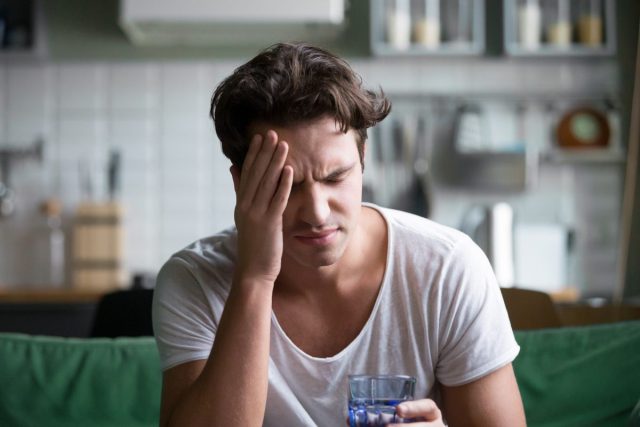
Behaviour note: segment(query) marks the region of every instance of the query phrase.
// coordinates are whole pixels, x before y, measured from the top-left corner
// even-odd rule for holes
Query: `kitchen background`
[[[385,11],[381,3],[352,0],[347,6],[342,34],[319,43],[345,56],[370,88],[382,87],[394,103],[393,115],[371,132],[365,172],[366,199],[416,212],[460,229],[484,211],[477,207],[506,202],[513,219],[513,271],[504,273],[504,283],[555,291],[574,287],[582,295],[612,297],[618,276],[620,225],[638,25],[639,3],[629,0],[603,2],[603,18],[613,18],[602,54],[535,54],[519,51],[503,41],[512,37],[502,22],[518,5],[489,0],[473,16],[485,15],[484,44],[469,44],[469,52],[443,52],[399,47],[385,38],[373,17]],[[7,162],[0,163],[4,180],[13,190],[14,213],[0,220],[0,287],[15,289],[72,285],[75,228],[81,202],[118,200],[123,209],[121,228],[124,238],[122,258],[127,285],[134,274],[154,275],[168,256],[194,240],[233,224],[234,194],[226,160],[222,155],[208,115],[210,97],[215,86],[235,68],[255,54],[264,39],[256,37],[242,44],[207,47],[138,46],[131,44],[118,24],[119,1],[104,1],[53,0],[32,3],[35,15],[33,47],[25,53],[11,48],[0,54],[0,153],[13,153],[9,175]],[[612,132],[609,145],[594,156],[559,149],[554,132],[560,118],[573,107],[588,104],[604,112]],[[54,198],[62,204],[61,225],[64,235],[64,278],[55,285],[45,251],[56,216],[56,205],[49,203],[49,223],[40,208],[43,201]],[[640,273],[637,261],[640,214],[637,206],[627,269],[627,296],[640,294]],[[615,19],[610,16],[606,5],[615,5]],[[20,33],[13,42],[21,44]]]

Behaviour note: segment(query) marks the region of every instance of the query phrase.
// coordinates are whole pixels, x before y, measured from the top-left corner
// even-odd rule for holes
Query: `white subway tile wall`
[[[18,207],[15,216],[0,222],[0,283],[7,286],[27,286],[34,281],[29,256],[33,251],[33,235],[42,221],[37,207],[44,198],[52,196],[60,198],[64,205],[65,229],[70,232],[75,206],[84,199],[104,200],[107,196],[106,165],[111,149],[121,153],[121,185],[119,196],[125,208],[126,250],[127,271],[156,273],[168,256],[198,238],[233,224],[234,193],[228,174],[228,161],[222,156],[208,114],[211,93],[224,75],[233,70],[235,64],[180,63],[86,63],[0,66],[0,147],[28,147],[41,135],[45,141],[45,157],[43,162],[22,162],[14,166],[11,175]]]
[[[109,82],[108,105],[112,115],[119,115],[126,116],[128,112],[133,114],[142,112],[155,111],[159,108],[160,98],[159,86],[161,70],[158,65],[145,63],[141,64],[133,63],[135,64],[115,64],[110,67],[108,78]]]
[[[30,256],[36,226],[42,221],[36,206],[46,197],[57,196],[65,203],[64,219],[67,231],[72,223],[74,209],[83,198],[103,199],[107,197],[106,164],[110,150],[119,150],[122,161],[120,198],[125,206],[126,248],[127,271],[156,273],[168,256],[196,239],[232,225],[235,196],[229,172],[229,161],[223,156],[208,113],[211,95],[216,85],[240,63],[232,61],[198,62],[143,61],[128,63],[115,62],[47,63],[32,65],[10,64],[0,65],[0,147],[13,146],[26,147],[41,134],[46,142],[44,162],[23,162],[15,166],[11,176],[18,204],[15,216],[0,221],[0,283],[4,286],[25,286],[32,282],[33,272]],[[438,94],[519,93],[614,92],[617,88],[617,70],[614,61],[602,61],[587,68],[576,62],[531,64],[523,61],[506,62],[489,59],[411,60],[399,58],[393,61],[357,59],[350,62],[369,88],[381,87],[389,94]],[[601,221],[619,201],[619,168],[610,168],[587,178],[576,171],[544,171],[535,191],[506,196],[528,219],[543,221],[574,221],[583,232],[584,240],[577,243],[584,253],[599,253],[585,261],[611,272],[617,228],[611,225],[592,230],[593,222]],[[482,196],[469,192],[446,189],[436,192],[434,219],[457,227],[464,211]],[[535,105],[527,109],[527,127],[533,129],[544,120],[544,111]],[[591,291],[606,288],[608,277],[597,277],[597,268],[593,268],[592,280],[585,286]],[[81,164],[90,171],[92,194],[88,194],[81,176]],[[549,143],[547,134],[538,130],[532,134],[532,141],[539,146]],[[599,186],[616,189],[604,200],[592,190]],[[603,245],[608,249],[602,251],[593,248]],[[576,213],[587,208],[587,216]]]
[[[49,131],[51,107],[51,92],[53,88],[49,67],[29,66],[16,66],[7,68],[8,77],[6,81],[6,95],[9,102],[5,102],[6,127],[3,141],[8,145],[15,147],[24,147],[30,144],[39,134],[43,134]]]
[[[99,65],[77,64],[56,66],[57,82],[56,86],[57,92],[57,108],[62,113],[81,115],[103,114],[106,107],[107,95],[107,69]]]

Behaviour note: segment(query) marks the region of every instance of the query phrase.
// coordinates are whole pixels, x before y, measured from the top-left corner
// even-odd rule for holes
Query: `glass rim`
[[[353,380],[386,380],[384,379],[409,381],[415,384],[416,380],[414,376],[403,374],[376,374],[372,375],[366,374],[355,374],[351,375],[347,375],[350,382]]]

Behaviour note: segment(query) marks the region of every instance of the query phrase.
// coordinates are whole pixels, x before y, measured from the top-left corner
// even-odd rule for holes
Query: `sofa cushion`
[[[153,337],[112,339],[102,338],[91,339],[32,336],[17,334],[0,334],[0,426],[45,426],[49,427],[66,426],[152,426],[158,424],[161,383],[159,359]]]
[[[516,339],[521,347],[521,353],[513,363],[523,400],[529,426],[551,427],[556,426],[626,426],[631,412],[640,398],[640,321],[609,324],[516,332]]]

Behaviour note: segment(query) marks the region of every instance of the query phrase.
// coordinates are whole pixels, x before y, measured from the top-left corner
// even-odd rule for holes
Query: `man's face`
[[[286,127],[277,127],[261,124],[253,126],[252,132],[265,134],[268,129],[276,130],[279,139],[288,142],[289,152],[286,163],[293,168],[293,184],[288,203],[283,216],[283,263],[293,262],[306,267],[319,267],[332,265],[340,259],[357,228],[361,209],[362,185],[362,169],[356,143],[356,133],[352,130],[343,134],[333,118],[326,117],[314,121]]]

